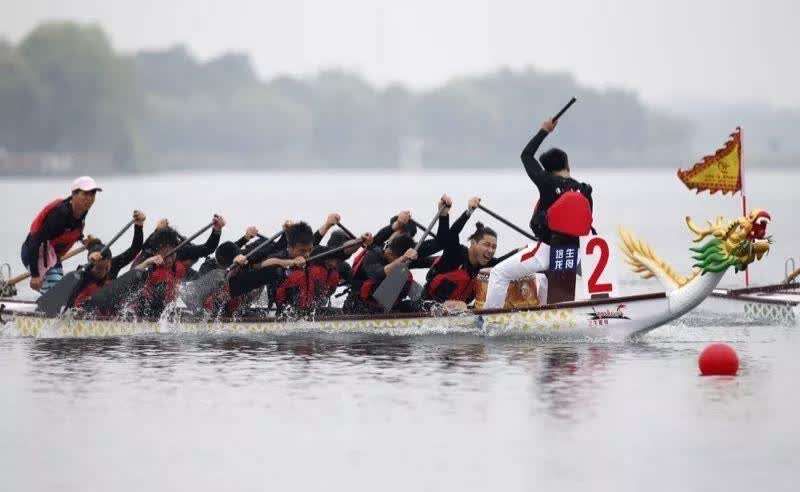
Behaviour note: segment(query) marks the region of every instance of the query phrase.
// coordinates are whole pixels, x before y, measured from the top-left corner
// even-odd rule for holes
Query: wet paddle
[[[37,301],[37,311],[45,313],[48,316],[55,316],[61,313],[64,308],[70,306],[83,282],[84,276],[92,267],[91,262],[80,266],[74,271],[67,274],[55,285],[44,294]],[[113,244],[134,224],[135,220],[131,220],[109,241],[101,251],[101,256],[106,253]]]
[[[101,289],[86,301],[85,305],[103,310],[109,310],[125,301],[128,296],[142,286],[149,276],[150,268],[144,270],[136,268],[132,268],[127,272],[110,283]],[[212,221],[194,234],[181,242],[162,256],[166,258],[175,253],[212,227],[215,222]]]
[[[538,241],[538,239],[506,219],[480,204],[478,204],[478,208],[499,221],[517,232],[533,241]]]
[[[383,307],[386,312],[390,311],[397,301],[408,279],[409,268],[406,264],[402,264],[391,271],[389,275],[383,280],[373,294],[373,298]],[[427,237],[438,220],[441,212],[441,208],[439,208],[422,236],[415,246],[415,251],[418,251],[422,243]]]
[[[562,115],[578,100],[574,97],[572,97],[570,101],[552,118],[553,122],[557,122]]]

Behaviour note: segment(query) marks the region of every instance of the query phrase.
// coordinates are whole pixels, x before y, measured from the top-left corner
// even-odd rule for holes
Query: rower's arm
[[[31,236],[31,242],[30,259],[31,263],[29,266],[32,277],[37,277],[45,272],[39,272],[38,265],[39,255],[42,244],[57,236],[66,229],[68,222],[68,217],[65,217],[60,208],[52,212],[46,217],[41,230],[37,233]]]
[[[521,155],[521,159],[528,175],[533,182],[538,185],[547,174],[546,172],[535,156],[538,149],[548,134],[547,130],[541,129],[529,142],[523,150]]]
[[[468,209],[463,212],[456,221],[454,221],[450,228],[450,233],[455,235],[455,237],[457,240],[459,235],[463,229],[470,217],[474,210]]]
[[[435,239],[425,239],[420,246],[418,251],[418,255],[420,259],[428,257],[443,250],[446,247],[439,240]]]
[[[421,257],[414,261],[408,264],[408,269],[427,269],[431,268],[436,261],[441,256],[430,256],[426,257]]]
[[[211,255],[216,249],[219,244],[221,236],[221,231],[213,228],[205,244],[199,245],[188,244],[176,252],[176,258],[179,260],[191,260],[193,261],[203,257]]]
[[[277,269],[253,269],[247,268],[242,270],[229,279],[229,284],[230,292],[232,297],[237,297],[241,295],[263,287],[277,277]]]
[[[390,223],[390,225],[384,227],[379,230],[374,236],[373,245],[380,246],[382,247],[389,238],[394,231]]]
[[[264,247],[252,255],[249,259],[249,264],[256,264],[284,249],[287,247],[286,235],[282,234],[277,241],[275,241],[271,244]],[[253,244],[253,248],[257,247],[267,239],[263,239]],[[252,249],[247,250],[252,252]]]
[[[511,257],[520,251],[523,248],[518,248],[510,251],[503,255],[502,256],[493,258],[488,264],[489,265],[486,266],[491,267],[495,266],[501,262]]]
[[[137,254],[141,251],[143,243],[143,225],[135,225],[133,238],[131,246],[125,251],[117,256],[113,257],[111,269],[109,276],[113,279],[116,275],[120,270],[133,261]]]

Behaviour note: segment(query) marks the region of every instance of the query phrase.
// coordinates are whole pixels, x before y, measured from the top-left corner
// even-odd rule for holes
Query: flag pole
[[[742,208],[742,212],[745,217],[748,215],[746,200],[745,175],[745,171],[742,146],[742,136],[741,127],[737,127],[739,135],[739,152],[740,172],[741,186]],[[749,287],[750,284],[749,279],[749,266],[747,266],[745,270],[745,287]]]

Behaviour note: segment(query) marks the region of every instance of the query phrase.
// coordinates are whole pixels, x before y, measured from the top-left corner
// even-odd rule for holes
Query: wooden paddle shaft
[[[59,261],[64,261],[82,253],[87,250],[86,246],[81,246],[68,252],[59,259]],[[30,277],[31,275],[29,271],[24,273],[13,277],[6,282],[6,285],[14,285]]]
[[[214,222],[212,221],[194,234],[183,241],[163,255],[165,258],[168,257],[176,252],[187,244],[188,244],[213,226]]]
[[[110,247],[135,223],[135,219],[130,221],[107,243],[101,252],[101,254],[110,249]]]
[[[517,232],[530,239],[533,241],[538,241],[538,239],[533,236],[509,221],[501,216],[490,210],[479,203],[478,208],[485,212],[489,215],[503,223]]]
[[[423,242],[431,232],[433,227],[439,219],[443,207],[439,207],[436,214],[430,222],[419,241],[414,248],[417,252],[421,246]]]

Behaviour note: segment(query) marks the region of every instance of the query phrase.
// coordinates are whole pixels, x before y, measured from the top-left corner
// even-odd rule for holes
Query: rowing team
[[[422,310],[426,300],[463,309],[475,298],[476,277],[481,269],[492,266],[484,308],[503,308],[509,282],[549,270],[551,246],[570,246],[591,230],[592,217],[591,186],[571,178],[566,152],[552,148],[536,159],[535,152],[557,123],[548,119],[521,153],[525,170],[541,194],[530,224],[539,242],[495,258],[498,233],[478,222],[466,245],[460,243],[459,235],[474,211],[480,206],[480,198],[471,198],[465,211],[450,224],[451,197],[443,195],[438,203],[438,215],[418,243],[414,239],[418,228],[409,211],[401,211],[381,230],[355,237],[342,226],[332,232],[324,246],[322,240],[340,221],[340,215],[331,213],[316,232],[305,222],[287,222],[273,237],[264,237],[252,226],[237,242],[220,242],[225,219],[217,214],[208,226],[212,230],[204,245],[191,244],[163,219],[145,241],[143,230],[145,215],[139,211],[133,212],[134,236],[130,249],[114,257],[109,248],[90,236],[83,238],[84,221],[100,188],[92,178],[85,176],[74,180],[70,197],[51,202],[35,217],[22,249],[22,261],[31,273],[31,287],[45,294],[64,276],[60,260],[78,240],[88,247],[90,267],[64,306],[96,311],[105,315],[116,315],[119,304],[99,306],[91,300],[114,280],[125,266],[146,273],[144,283],[131,293],[132,306],[139,316],[156,317],[178,297],[181,283],[212,278],[223,279],[197,291],[202,293],[195,303],[214,315],[232,316],[244,311],[258,298],[265,287],[278,312],[290,310],[301,313],[329,306],[331,297],[341,284],[350,289],[343,308],[347,313],[414,312]],[[387,278],[395,278],[402,273],[403,277],[387,306],[385,298],[377,299],[375,295]],[[408,268],[428,268],[427,280],[420,296]],[[208,257],[196,271],[191,267],[203,257]],[[434,234],[427,238],[435,222],[439,222]]]

